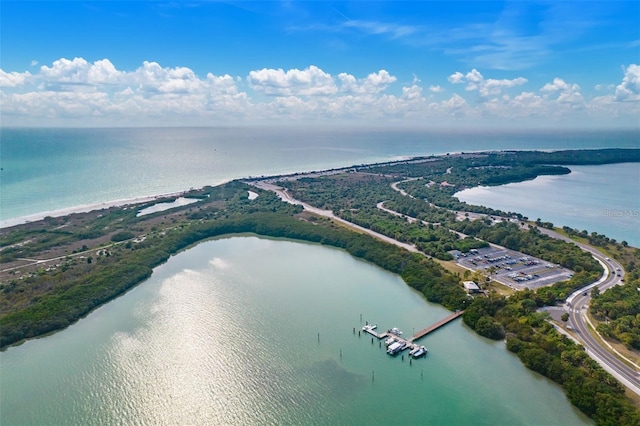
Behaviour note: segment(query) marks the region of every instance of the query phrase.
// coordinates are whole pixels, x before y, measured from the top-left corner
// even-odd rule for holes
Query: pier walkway
[[[382,333],[378,333],[374,330],[378,327],[375,325],[366,324],[362,329],[365,332],[370,334],[378,339],[382,339],[388,337],[389,333],[388,332]]]
[[[426,328],[421,330],[416,333],[409,339],[407,339],[407,342],[411,343],[425,336],[443,326],[456,319],[462,315],[465,311],[460,310],[449,316]]]
[[[402,332],[395,328],[389,330],[383,333],[379,333],[376,331],[377,325],[367,323],[361,330],[380,340],[388,338],[392,342],[399,342],[402,346],[395,349],[392,354],[404,351],[406,349],[410,349],[412,352],[421,348],[424,350],[423,354],[426,353],[426,348],[419,346],[413,342],[436,330],[461,316],[464,311],[456,311],[456,312],[424,329],[420,330],[408,339],[401,337]],[[388,345],[391,343],[385,343]]]

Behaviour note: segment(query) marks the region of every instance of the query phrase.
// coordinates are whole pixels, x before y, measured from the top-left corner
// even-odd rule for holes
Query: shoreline
[[[178,192],[149,195],[73,206],[5,219],[0,219],[0,230],[43,220],[47,217],[61,217],[78,213],[87,213],[93,211],[155,201],[168,197],[176,197],[185,195],[192,190],[202,188],[190,188]],[[444,152],[435,154],[419,155],[396,155],[389,159],[370,163],[364,163],[326,169],[289,172],[280,174],[256,176],[251,175],[232,179],[228,179],[210,186],[216,186],[223,185],[233,180],[242,181],[269,180],[269,179],[299,177],[305,175],[320,175],[345,171],[355,168],[368,167],[425,160],[431,158],[460,155],[478,154],[494,151],[475,150],[471,151]]]
[[[364,169],[372,167],[406,163],[426,162],[437,158],[451,156],[463,156],[496,153],[504,153],[524,151],[530,151],[526,149],[500,149],[498,150],[483,150],[455,151],[443,153],[408,156],[396,156],[392,159],[370,163],[355,164],[347,166],[270,175],[255,176],[251,175],[223,181],[218,183],[204,186],[219,186],[234,180],[247,183],[253,181],[268,181],[276,179],[298,179],[304,176],[317,176],[338,173],[360,168]],[[170,193],[142,196],[74,206],[31,214],[7,219],[0,219],[0,230],[43,220],[47,217],[61,217],[78,213],[84,213],[116,207],[123,207],[129,205],[158,201],[164,198],[177,197],[183,196],[193,190],[201,188],[192,188]],[[571,164],[565,167],[584,165],[599,166],[619,163],[604,162],[595,164]],[[561,152],[566,150],[560,149],[537,149],[530,152]],[[599,150],[597,148],[582,148],[575,151]],[[462,190],[476,189],[483,186],[470,187]],[[495,186],[502,186],[518,182],[509,182]],[[625,148],[604,148],[608,149],[627,149]],[[622,162],[635,162],[634,159]],[[494,186],[490,184],[487,188]]]
[[[0,229],[10,228],[16,226],[43,220],[47,217],[62,217],[73,214],[80,213],[87,213],[92,211],[108,209],[114,207],[124,207],[130,205],[140,204],[154,201],[158,201],[167,198],[183,196],[191,190],[184,190],[182,191],[155,195],[143,196],[134,198],[114,200],[104,202],[81,205],[60,209],[47,211],[19,217],[2,220],[0,222]]]

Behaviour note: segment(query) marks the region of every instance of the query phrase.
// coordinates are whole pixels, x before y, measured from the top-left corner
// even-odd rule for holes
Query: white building
[[[465,281],[464,280],[463,285],[468,294],[477,293],[481,292],[479,287],[475,282],[471,281]]]

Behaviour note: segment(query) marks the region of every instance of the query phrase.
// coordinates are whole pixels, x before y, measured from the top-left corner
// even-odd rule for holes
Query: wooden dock
[[[362,327],[362,331],[380,340],[392,337],[394,342],[402,343],[402,348],[392,348],[390,354],[395,355],[408,349],[410,350],[410,356],[412,355],[412,351],[422,348],[423,352],[419,356],[425,356],[427,349],[418,345],[413,342],[419,339],[438,329],[456,319],[460,317],[464,311],[456,311],[456,312],[424,329],[420,330],[408,339],[401,337],[402,332],[395,328],[389,330],[383,333],[378,333],[376,330],[378,325],[366,323],[366,325]],[[360,330],[358,334],[360,337]],[[371,340],[373,344],[373,338]]]
[[[378,333],[374,330],[378,327],[376,325],[372,325],[368,324],[362,328],[362,330],[369,334],[370,334],[378,339],[382,339],[388,337],[389,333],[388,332],[382,333]]]
[[[411,338],[407,339],[407,343],[412,343],[417,340],[425,336],[443,326],[456,319],[462,315],[465,312],[461,310],[462,311],[457,311],[453,314],[439,321],[428,327],[421,330],[414,334]]]

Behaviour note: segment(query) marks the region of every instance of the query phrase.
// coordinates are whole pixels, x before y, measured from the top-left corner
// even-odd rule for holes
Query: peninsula
[[[40,220],[0,230],[0,344],[3,348],[26,339],[62,329],[151,276],[154,268],[179,251],[203,240],[227,234],[248,233],[316,242],[337,247],[400,275],[408,285],[421,292],[427,299],[453,310],[465,310],[463,321],[482,336],[507,340],[507,348],[517,354],[527,367],[561,384],[574,405],[601,424],[638,424],[640,417],[631,393],[587,355],[561,321],[554,326],[543,308],[558,305],[601,280],[591,291],[591,315],[594,321],[604,320],[598,331],[637,358],[640,345],[638,292],[631,291],[640,285],[640,250],[598,234],[570,228],[555,229],[550,222],[532,221],[520,214],[462,203],[452,195],[463,188],[523,181],[542,175],[569,173],[568,165],[640,162],[640,149],[608,149],[548,152],[514,151],[462,153],[351,167],[304,174],[238,180],[223,185],[188,191],[179,195],[192,201],[161,211],[143,210],[161,203],[175,202],[177,196]],[[538,288],[508,286],[496,279],[497,267],[467,268],[459,258],[491,246],[500,246],[571,272]],[[588,245],[615,264],[604,265],[575,242]],[[482,295],[469,296],[461,281],[478,282]]]

